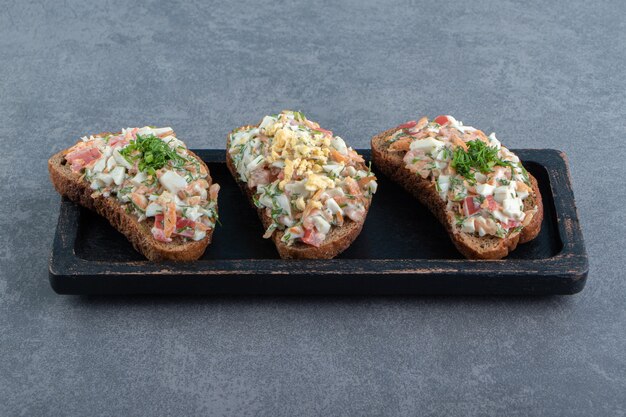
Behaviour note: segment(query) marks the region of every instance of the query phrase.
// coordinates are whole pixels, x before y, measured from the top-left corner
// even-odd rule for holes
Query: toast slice
[[[228,136],[226,148],[226,160],[228,168],[243,192],[251,203],[256,209],[264,228],[268,230],[264,237],[270,237],[275,245],[281,258],[286,259],[331,259],[349,247],[361,232],[367,213],[371,204],[371,198],[377,186],[373,176],[361,158],[350,148],[345,149],[346,153],[351,155],[355,158],[350,162],[356,171],[361,173],[366,172],[371,176],[371,180],[363,185],[360,190],[369,195],[363,198],[362,215],[354,219],[346,215],[341,225],[333,225],[323,239],[315,244],[305,243],[300,237],[286,243],[285,235],[293,229],[288,227],[271,230],[275,222],[269,209],[258,203],[258,187],[242,179],[231,151],[232,140],[235,134],[253,129],[259,129],[271,116],[267,116],[262,122],[255,126],[249,125],[234,129]],[[332,136],[332,132],[320,128],[317,124],[306,120],[302,114],[298,112],[285,111],[277,117],[284,117],[295,114],[297,118],[302,117],[302,122],[311,124],[317,131],[328,137],[338,138]],[[274,170],[270,175],[274,184],[281,183],[278,178],[273,180],[278,170]],[[267,138],[270,146],[274,138]],[[339,139],[343,144],[343,139]]]
[[[110,224],[127,238],[136,250],[152,261],[191,261],[200,258],[211,241],[214,228],[214,223],[217,219],[217,192],[219,188],[218,184],[213,184],[208,168],[198,156],[185,148],[183,152],[197,166],[208,186],[205,190],[208,194],[208,189],[213,186],[209,204],[214,212],[214,218],[206,219],[201,217],[196,223],[203,222],[213,227],[201,226],[203,235],[192,237],[182,231],[187,231],[196,226],[181,217],[180,209],[176,207],[176,229],[182,222],[181,234],[173,234],[166,238],[158,233],[156,238],[154,230],[167,226],[167,220],[154,217],[137,216],[137,210],[128,210],[135,205],[133,201],[121,202],[113,192],[107,193],[94,190],[91,183],[87,180],[84,169],[78,169],[66,159],[73,147],[54,154],[47,162],[51,181],[54,187],[60,194],[106,218]],[[123,136],[124,131],[115,133],[105,132],[90,137],[90,139]],[[165,141],[176,136],[171,129],[159,137]],[[136,161],[133,168],[128,169],[128,177],[139,172]],[[183,142],[177,141],[178,147]],[[90,166],[95,166],[93,161]]]
[[[529,242],[539,234],[543,217],[543,209],[542,200],[537,181],[531,174],[527,174],[531,190],[528,196],[523,202],[523,213],[532,213],[532,218],[528,220],[521,230],[511,231],[502,237],[490,235],[479,236],[475,233],[464,232],[458,224],[456,216],[448,209],[448,205],[437,190],[436,183],[431,176],[425,178],[408,169],[404,159],[407,152],[406,146],[393,146],[393,136],[397,134],[402,125],[378,134],[372,138],[371,143],[373,162],[376,168],[405,189],[427,207],[446,229],[452,241],[456,247],[466,258],[491,260],[504,258],[521,243]],[[417,125],[424,123],[422,118]],[[409,142],[414,140],[409,137]]]

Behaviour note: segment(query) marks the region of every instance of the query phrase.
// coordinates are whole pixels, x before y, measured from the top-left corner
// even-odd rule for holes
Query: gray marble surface
[[[448,415],[471,416],[504,415],[624,416],[626,412],[626,312],[624,170],[626,123],[626,3],[619,1],[489,1],[444,3],[436,1],[248,2],[155,1],[129,6],[126,1],[79,1],[37,2],[4,0],[0,6],[0,210],[0,416],[71,415],[270,415]],[[590,258],[589,281],[584,291],[576,296],[539,298],[303,297],[190,298],[176,297],[76,297],[55,295],[48,284],[47,266],[60,199],[47,180],[46,158],[86,133],[144,124],[171,125],[191,147],[222,147],[227,130],[285,108],[299,109],[357,146],[366,146],[374,133],[419,115],[452,114],[499,137],[513,148],[558,148],[569,154],[579,212]]]

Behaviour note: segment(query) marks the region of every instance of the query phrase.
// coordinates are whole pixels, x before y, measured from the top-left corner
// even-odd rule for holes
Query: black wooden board
[[[515,150],[539,183],[545,210],[541,232],[535,240],[521,245],[505,259],[496,261],[465,260],[456,250],[443,228],[426,209],[401,188],[379,174],[379,187],[361,234],[350,248],[333,260],[281,260],[272,242],[262,238],[263,230],[255,211],[249,204],[230,175],[224,162],[225,150],[194,150],[207,163],[214,181],[220,183],[219,210],[222,225],[215,230],[212,243],[200,260],[189,263],[152,263],[134,250],[130,243],[102,217],[67,200],[62,201],[49,270],[50,283],[56,292],[62,294],[527,294],[572,294],[583,290],[587,276],[588,261],[577,215],[566,156],[557,150]],[[367,158],[371,155],[369,150],[358,150]]]

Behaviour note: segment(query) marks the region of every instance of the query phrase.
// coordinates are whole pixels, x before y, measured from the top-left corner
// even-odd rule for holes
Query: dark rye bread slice
[[[529,224],[523,228],[520,233],[506,238],[500,238],[493,236],[487,236],[481,237],[463,232],[456,226],[454,216],[446,211],[446,203],[440,197],[430,179],[424,179],[406,169],[403,159],[405,151],[390,151],[388,139],[398,128],[392,128],[373,137],[371,143],[373,162],[377,169],[402,186],[430,210],[446,229],[457,249],[468,259],[500,259],[506,256],[517,247],[518,243],[524,243],[533,239],[539,234],[543,217],[543,208],[541,196],[536,179],[529,174],[533,193],[524,202],[524,211],[531,209],[536,205],[538,209]]]
[[[344,223],[341,227],[333,226],[329,232],[321,245],[317,247],[300,242],[294,242],[290,247],[281,241],[285,231],[279,230],[275,230],[271,237],[282,259],[329,259],[333,258],[348,248],[361,232],[372,199],[366,201],[366,214],[361,222],[357,222],[353,221],[346,217]],[[226,148],[226,162],[229,170],[243,192],[247,197],[251,205],[256,209],[260,219],[266,230],[272,223],[271,217],[266,214],[265,209],[256,207],[253,202],[254,191],[248,187],[246,183],[240,180],[235,165],[228,151],[230,147],[230,135],[229,133]],[[253,126],[247,125],[234,130],[230,133],[243,129],[250,129],[258,126]],[[362,164],[357,168],[367,170],[366,165]]]
[[[88,181],[80,178],[80,174],[72,172],[70,165],[65,161],[65,150],[56,154],[49,159],[48,166],[51,181],[54,187],[60,194],[106,218],[112,226],[125,236],[132,244],[136,250],[152,261],[192,261],[201,257],[207,247],[211,242],[213,229],[208,230],[205,238],[198,241],[185,241],[182,237],[174,236],[172,242],[168,243],[157,241],[150,232],[154,224],[154,219],[149,218],[139,223],[137,216],[127,213],[115,197],[91,197],[93,192]],[[196,155],[189,150],[190,155],[194,157],[209,171],[203,161]],[[206,179],[209,184],[212,184],[210,173]],[[105,132],[97,136],[103,136],[111,133]]]

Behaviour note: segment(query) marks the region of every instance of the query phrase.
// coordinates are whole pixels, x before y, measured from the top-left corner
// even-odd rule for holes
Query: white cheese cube
[[[177,192],[186,188],[187,184],[186,180],[174,171],[167,171],[159,178],[159,182],[171,193],[175,195]]]
[[[174,136],[168,136],[162,139],[165,143],[167,143],[170,148],[175,149],[179,147],[186,148],[185,144]]]
[[[517,198],[505,198],[502,203],[503,209],[503,213],[508,216],[517,219],[521,216],[522,212],[521,207],[522,207],[522,203],[521,199]]]
[[[476,192],[480,195],[486,197],[494,194],[495,188],[494,186],[487,184],[479,184],[474,188],[476,188]]]
[[[330,173],[331,173],[336,176],[339,176],[341,172],[345,167],[344,165],[340,164],[331,164],[327,165],[323,165],[322,167],[325,172]]]
[[[285,187],[286,191],[287,191],[293,195],[307,196],[308,195],[308,191],[307,191],[305,186],[306,182],[306,180],[300,180],[302,181],[298,181],[291,183],[286,184]]]
[[[340,213],[342,215],[344,214],[342,209],[341,208],[333,198],[328,198],[330,199],[326,200],[326,205],[332,214]]]
[[[487,177],[486,175],[481,173],[482,172],[475,172],[475,178],[478,183],[484,183],[487,181]]]
[[[280,194],[276,196],[276,201],[283,211],[286,216],[291,217],[291,206],[289,200],[285,194]]]
[[[504,224],[508,223],[509,218],[501,211],[499,210],[495,210],[494,212],[493,210],[493,215],[496,219]]]
[[[108,158],[106,165],[106,167],[109,172],[114,168],[118,165],[117,164],[114,157],[113,158],[112,156]]]
[[[268,128],[266,127],[273,125],[275,122],[277,120],[270,116],[265,116],[259,126],[260,129]]]
[[[119,148],[118,150],[117,148],[113,150],[112,155],[118,165],[124,166],[127,169],[131,169],[133,165],[123,156],[119,153]]]
[[[138,174],[130,180],[133,185],[137,186],[137,187],[142,185],[143,181],[145,181],[147,178],[147,174],[144,174],[146,173],[140,171],[140,172],[136,173]]]
[[[248,163],[246,167],[246,171],[249,172],[253,171],[262,165],[265,159],[262,155],[258,155],[258,156]]]
[[[125,173],[126,169],[122,166],[117,166],[111,171],[111,175],[115,184],[120,186],[123,182],[125,178]]]
[[[440,191],[440,195],[444,195],[445,196],[449,189],[450,183],[450,176],[448,175],[440,175],[437,180]]]
[[[443,142],[433,138],[429,138],[418,140],[411,141],[410,150],[421,150],[426,153],[430,153],[436,148],[444,146]]]
[[[494,198],[498,203],[502,203],[505,198],[509,198],[511,197],[511,193],[515,191],[508,186],[500,186],[495,188],[494,193]]]
[[[328,233],[330,229],[330,224],[324,219],[320,216],[316,216],[314,217],[313,218],[313,222],[315,226],[318,231],[324,234]]]
[[[502,148],[501,147],[501,143],[496,137],[495,133],[491,133],[488,137],[490,142],[490,144],[492,147],[496,147],[498,149]]]
[[[156,203],[152,202],[146,207],[145,215],[148,217],[153,217],[157,214],[159,214],[163,212],[162,206]]]
[[[369,189],[372,194],[375,194],[377,191],[378,184],[377,183],[375,180],[373,180],[368,183]]]
[[[96,178],[101,181],[104,185],[109,186],[113,183],[113,178],[110,174],[104,173],[99,173]]]
[[[98,190],[103,185],[101,181],[97,179],[94,179],[91,183],[90,187],[94,190]]]
[[[105,157],[101,157],[94,165],[93,170],[93,172],[98,173],[103,172],[106,166],[106,159]]]
[[[156,136],[160,136],[166,134],[174,132],[172,131],[174,130],[170,127],[165,127],[161,128],[147,128],[150,129],[152,134]],[[144,129],[146,128],[141,128]]]
[[[331,138],[331,146],[337,150],[340,154],[346,155],[348,154],[348,150],[344,140],[338,136]]]
[[[329,197],[341,197],[345,195],[345,194],[342,188],[338,187],[330,189],[325,190]]]

